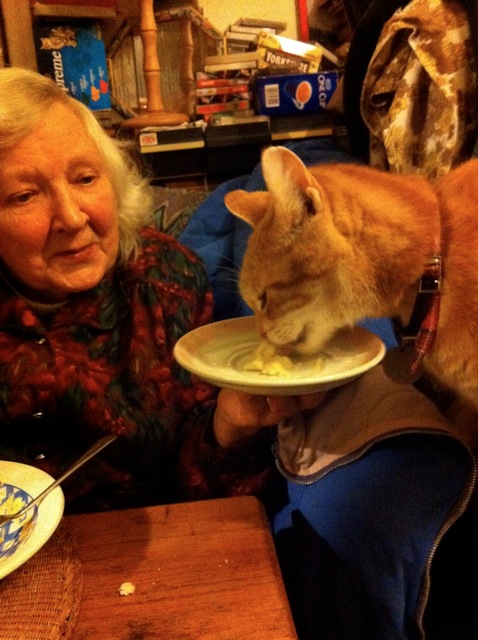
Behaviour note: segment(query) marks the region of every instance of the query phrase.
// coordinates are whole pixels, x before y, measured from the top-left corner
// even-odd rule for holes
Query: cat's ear
[[[314,215],[322,210],[321,191],[319,186],[310,172],[299,157],[286,147],[268,147],[262,154],[262,168],[265,181],[269,191],[281,205],[281,210],[290,217],[290,226],[295,226],[303,221],[304,217]]]
[[[308,187],[313,186],[314,182],[310,173],[300,158],[286,147],[279,146],[275,147],[271,146],[266,149],[262,155],[262,168],[264,179],[269,191],[273,193],[280,199],[283,194],[289,198],[292,185],[300,191],[305,191]]]
[[[226,194],[224,201],[226,206],[231,213],[243,220],[251,226],[255,227],[263,216],[267,209],[270,198],[269,194],[263,191],[249,192],[242,190],[235,190]]]

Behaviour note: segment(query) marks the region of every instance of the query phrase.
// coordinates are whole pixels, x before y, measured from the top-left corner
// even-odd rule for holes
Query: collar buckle
[[[394,380],[401,383],[410,383],[416,381],[421,374],[423,360],[433,341],[436,333],[439,315],[442,268],[442,258],[438,254],[429,257],[425,263],[423,273],[420,279],[418,291],[408,326],[401,330],[400,345],[388,351],[383,362],[386,373]]]
[[[424,266],[424,272],[420,279],[418,293],[432,294],[439,293],[441,288],[442,268],[442,259],[440,255],[433,256],[430,256]]]

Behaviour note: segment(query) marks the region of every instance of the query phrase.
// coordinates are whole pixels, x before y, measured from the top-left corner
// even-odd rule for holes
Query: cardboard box
[[[105,49],[99,25],[95,23],[76,24],[54,23],[47,22],[34,24],[34,38],[39,72],[53,79],[71,95],[82,102],[93,111],[100,111],[109,110],[111,106]]]
[[[278,116],[320,112],[326,108],[338,85],[338,71],[326,71],[312,74],[297,74],[273,76],[257,76],[256,81],[256,91],[257,113],[272,116]]]
[[[262,33],[258,37],[257,49],[259,69],[270,69],[279,68],[289,69],[291,73],[303,74],[337,69],[339,65],[339,61],[337,57],[320,44],[310,44],[277,35]]]

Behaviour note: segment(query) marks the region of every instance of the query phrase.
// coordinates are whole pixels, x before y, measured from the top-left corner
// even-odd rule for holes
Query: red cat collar
[[[419,282],[419,287],[410,319],[408,325],[400,331],[400,345],[388,351],[382,364],[388,376],[396,382],[405,383],[411,383],[418,379],[422,372],[423,360],[435,336],[437,328],[439,315],[441,282],[442,274],[442,260],[440,255],[434,255],[429,258],[425,264],[423,273]]]

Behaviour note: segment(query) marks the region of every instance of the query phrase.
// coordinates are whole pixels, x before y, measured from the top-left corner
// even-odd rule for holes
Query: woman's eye
[[[87,174],[83,175],[78,178],[78,182],[81,184],[89,185],[90,184],[96,179],[96,175],[94,174]]]
[[[23,192],[14,194],[10,196],[9,196],[8,200],[13,204],[24,204],[29,202],[34,195],[34,192],[30,191],[26,191],[28,192]]]

